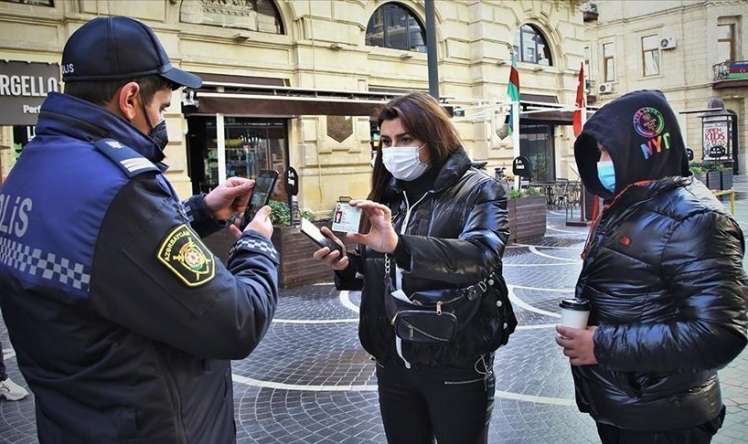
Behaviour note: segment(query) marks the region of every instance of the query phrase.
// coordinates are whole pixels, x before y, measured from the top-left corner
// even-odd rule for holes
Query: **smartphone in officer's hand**
[[[252,220],[259,209],[268,204],[273,192],[279,173],[273,170],[262,170],[256,178],[251,198],[241,222],[240,229],[243,231]]]
[[[330,249],[330,251],[340,251],[341,258],[345,253],[342,246],[338,244],[338,243],[327,237],[312,223],[306,219],[301,218],[301,222],[300,231],[322,248],[326,247]]]

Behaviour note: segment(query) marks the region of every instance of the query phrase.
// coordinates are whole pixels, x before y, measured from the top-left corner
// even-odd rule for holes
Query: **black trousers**
[[[602,444],[709,444],[723,423],[725,412],[724,405],[719,416],[708,422],[692,428],[664,431],[637,431],[621,429],[605,424],[597,423],[598,433],[600,437]]]
[[[495,385],[491,358],[487,357],[485,361],[479,361],[475,368],[467,369],[445,368],[440,367],[432,368],[408,369],[395,362],[384,365],[377,363],[378,388],[380,408],[388,444],[432,444],[436,438],[439,444],[484,444],[488,442],[488,429],[493,403]]]

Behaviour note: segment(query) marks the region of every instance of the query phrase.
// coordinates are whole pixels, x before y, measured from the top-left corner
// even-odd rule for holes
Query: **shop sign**
[[[49,92],[58,92],[60,88],[60,64],[36,63],[13,61],[0,61],[0,125],[35,125],[43,102]]]
[[[727,152],[729,132],[728,128],[729,122],[726,118],[725,120],[707,121],[703,121],[703,147],[704,159],[709,160],[717,160],[729,158],[729,153]]]

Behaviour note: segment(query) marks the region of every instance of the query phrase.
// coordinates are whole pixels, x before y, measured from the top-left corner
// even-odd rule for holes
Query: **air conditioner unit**
[[[599,84],[598,89],[597,89],[600,94],[609,94],[613,93],[614,88],[614,84],[609,82],[605,83],[603,83]]]
[[[663,36],[661,39],[660,44],[660,48],[664,50],[668,50],[677,48],[677,43],[675,37],[669,36]]]

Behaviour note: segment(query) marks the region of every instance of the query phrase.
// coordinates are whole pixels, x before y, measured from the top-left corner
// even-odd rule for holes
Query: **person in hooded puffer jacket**
[[[741,352],[746,344],[747,281],[742,266],[744,239],[740,227],[702,183],[690,177],[684,143],[674,113],[660,91],[637,91],[624,95],[601,108],[587,123],[575,143],[575,155],[581,178],[589,191],[604,198],[606,206],[591,231],[583,253],[584,263],[575,291],[578,298],[591,304],[589,327],[583,330],[558,326],[557,341],[571,361],[578,408],[594,417],[602,443],[708,443],[721,426],[725,413],[717,373]]]

